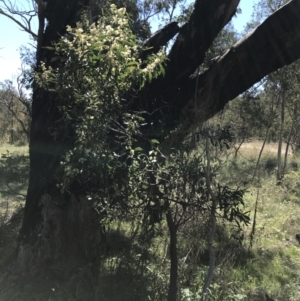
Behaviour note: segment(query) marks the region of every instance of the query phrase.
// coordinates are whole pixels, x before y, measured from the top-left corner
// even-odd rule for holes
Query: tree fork
[[[163,116],[169,116],[170,131],[181,123],[181,131],[177,132],[170,141],[179,144],[193,125],[206,121],[224,108],[227,103],[242,93],[269,74],[281,68],[294,62],[300,58],[300,0],[292,0],[272,14],[258,27],[235,44],[222,55],[212,60],[210,68],[201,74],[195,74],[195,70],[203,62],[204,54],[210,45],[202,38],[196,23],[192,21],[201,15],[199,11],[195,9],[191,17],[191,21],[183,26],[169,55],[169,60],[166,70],[166,76],[160,78],[152,83],[142,91],[139,107],[145,108],[150,106],[151,112],[160,111],[157,115],[153,114],[152,119],[159,119]],[[214,38],[234,13],[239,1],[227,1],[228,10],[220,8],[224,2],[215,0],[211,2],[223,15],[216,13],[207,14],[208,24],[221,24],[213,33]],[[209,7],[207,1],[196,1],[196,8],[199,2],[205,7]],[[194,38],[198,37],[201,41],[192,43],[191,38],[192,32]],[[197,60],[192,60],[193,53],[199,53]],[[202,27],[202,29],[210,32],[209,27]],[[217,17],[222,18],[223,22],[217,22]],[[197,88],[196,99],[194,98],[196,86]],[[149,106],[149,98],[153,99]],[[184,45],[190,46],[184,49]]]
[[[131,109],[149,112],[151,116],[146,119],[149,124],[154,124],[160,120],[164,120],[164,128],[171,132],[181,121],[181,112],[188,102],[193,96],[195,87],[190,77],[203,62],[207,51],[218,34],[231,19],[236,12],[240,0],[196,0],[195,7],[189,21],[181,28],[174,44],[169,54],[164,77],[161,77],[149,84],[141,91],[133,104]]]

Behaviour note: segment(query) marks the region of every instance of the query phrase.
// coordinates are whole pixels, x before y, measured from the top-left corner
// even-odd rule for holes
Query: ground
[[[246,209],[250,211],[252,223],[243,229],[245,239],[239,249],[229,243],[217,252],[217,265],[211,290],[211,300],[242,300],[259,301],[264,300],[265,292],[276,300],[300,301],[300,245],[295,236],[300,230],[300,157],[289,152],[287,172],[281,184],[276,183],[276,168],[277,148],[276,144],[267,144],[261,160],[258,176],[252,180],[258,154],[262,141],[252,141],[242,146],[237,158],[228,153],[227,161],[219,171],[219,179],[227,183],[246,188],[245,201]],[[98,300],[99,295],[103,296],[103,300],[116,301],[146,300],[147,294],[151,294],[153,300],[163,300],[157,292],[165,290],[168,280],[168,243],[166,227],[163,225],[157,229],[157,235],[149,246],[142,245],[136,238],[135,229],[128,223],[114,223],[107,228],[107,239],[111,252],[107,258],[101,265],[101,274],[98,279],[93,278],[88,269],[83,269],[66,283],[59,283],[49,279],[40,279],[20,287],[11,280],[7,281],[7,268],[12,262],[16,248],[16,240],[22,219],[22,210],[28,175],[28,147],[13,147],[7,145],[0,148],[0,194],[0,283],[0,301],[15,300],[58,300]],[[179,234],[180,274],[183,280],[180,285],[182,300],[197,300],[197,293],[201,288],[206,269],[207,257],[200,232],[204,225],[201,220]],[[188,236],[197,237],[193,244],[200,255],[200,260],[192,262],[194,250],[188,240]],[[251,243],[250,235],[253,229],[255,207],[257,207],[254,238]],[[190,268],[196,266],[192,276],[190,281]],[[132,296],[133,291],[136,295]]]

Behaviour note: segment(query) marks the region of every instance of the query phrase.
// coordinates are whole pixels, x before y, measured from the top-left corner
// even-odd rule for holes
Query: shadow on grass
[[[149,272],[147,268],[147,261],[143,255],[144,249],[132,243],[132,239],[123,234],[119,231],[112,231],[107,234],[110,246],[108,253],[101,257],[98,262],[94,262],[87,266],[81,268],[68,279],[63,281],[54,276],[44,275],[34,278],[26,279],[13,275],[8,278],[3,275],[0,278],[0,300],[16,300],[25,301],[32,300],[47,301],[51,300],[62,301],[94,301],[98,300],[117,301],[128,301],[165,300],[165,297],[152,299],[152,295],[158,294],[151,287],[156,276]]]
[[[18,235],[22,222],[24,211],[23,207],[15,211],[11,218],[8,220],[3,219],[1,215],[0,217],[1,221],[0,226],[0,271],[2,271],[12,263],[15,258],[17,246],[17,239]]]
[[[29,155],[20,155],[18,154],[14,155],[9,153],[0,159],[0,191],[2,198],[13,197],[17,195],[24,195],[26,190],[28,181],[29,173]]]
[[[103,260],[100,269],[100,273],[97,290],[99,294],[103,296],[103,300],[119,301],[124,300],[137,300],[153,300],[152,298],[148,299],[153,293],[150,288],[155,281],[152,279],[158,276],[154,273],[153,273],[147,268],[149,263],[150,257],[146,244],[137,237],[132,237],[125,235],[122,231],[114,230],[107,233],[108,249],[107,257]]]
[[[43,301],[55,300],[59,301],[74,300],[88,301],[99,300],[119,301],[149,300],[149,296],[158,295],[153,288],[153,283],[158,283],[157,276],[147,268],[149,256],[147,249],[136,237],[131,237],[122,231],[112,230],[107,233],[108,247],[108,254],[99,254],[99,260],[78,270],[68,280],[61,280],[59,276],[49,271],[49,275],[40,275],[34,278],[22,278],[21,275],[10,274],[9,269],[12,265],[16,254],[18,233],[22,223],[23,209],[18,210],[9,221],[11,214],[5,215],[14,198],[19,194],[24,194],[27,185],[29,170],[29,160],[28,155],[13,155],[8,153],[0,159],[0,191],[1,195],[0,210],[1,219],[0,226],[0,301],[18,300],[22,301],[35,300]]]

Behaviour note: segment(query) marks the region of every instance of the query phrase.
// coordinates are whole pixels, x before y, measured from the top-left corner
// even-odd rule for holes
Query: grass
[[[21,224],[23,213],[23,208],[25,200],[24,195],[26,194],[29,168],[28,147],[18,147],[10,145],[1,145],[0,150],[1,157],[0,160],[0,270],[2,270],[13,260],[16,250],[16,241]]]
[[[12,145],[1,145],[0,150],[1,157],[0,160],[0,216],[6,216],[6,220],[12,215],[16,208],[18,208],[24,204],[24,197],[27,191],[29,169],[29,165],[28,146],[23,146],[19,147]]]
[[[248,158],[248,159],[252,157],[256,159],[261,149],[263,143],[264,142],[255,140],[247,143],[243,143],[239,151],[240,156],[242,156]],[[276,143],[267,143],[265,146],[262,154],[263,158],[277,156],[278,148],[278,144]],[[282,145],[282,155],[284,155],[285,151],[286,145],[284,142]],[[288,154],[292,156],[292,153],[290,149],[289,150]]]
[[[20,146],[13,145],[5,143],[4,143],[0,145],[0,152],[1,156],[4,155],[10,154],[17,155],[24,155],[29,153],[28,145]]]
[[[295,239],[295,235],[300,232],[300,172],[299,168],[300,158],[289,153],[287,173],[280,185],[276,185],[277,151],[276,146],[267,144],[259,166],[259,178],[252,179],[253,172],[259,150],[258,143],[253,143],[253,149],[250,143],[241,148],[241,152],[237,158],[230,157],[222,172],[221,179],[233,184],[246,186],[247,192],[245,196],[246,206],[251,212],[252,224],[244,230],[247,238],[244,243],[249,243],[249,234],[253,225],[254,210],[256,201],[258,201],[254,242],[251,250],[252,256],[246,259],[242,266],[238,266],[231,270],[230,278],[234,283],[238,283],[240,288],[248,294],[247,300],[264,300],[263,294],[266,292],[276,300],[300,300],[300,264],[299,260],[300,252],[299,242]]]
[[[263,301],[266,293],[277,301],[300,301],[300,246],[295,236],[300,230],[300,157],[289,154],[287,172],[281,184],[277,185],[275,176],[277,151],[275,145],[266,145],[259,168],[259,177],[252,179],[260,144],[254,141],[252,149],[250,144],[243,146],[237,158],[230,155],[219,171],[219,180],[232,185],[245,187],[247,191],[245,195],[246,209],[251,212],[252,223],[243,229],[245,238],[242,245],[230,240],[230,226],[220,225],[217,232],[218,240],[215,245],[217,262],[210,298],[211,301],[234,301],[238,300]],[[85,267],[65,282],[59,282],[54,279],[36,279],[20,285],[13,281],[0,280],[5,286],[0,287],[0,301],[17,300],[58,300],[102,300],[117,301],[135,300],[139,301],[148,300],[162,301],[166,299],[167,287],[169,278],[168,233],[166,225],[162,223],[156,231],[156,237],[144,242],[128,221],[112,225],[107,229],[108,254],[99,264],[99,275],[94,277],[89,266]],[[205,241],[205,219],[200,217],[178,231],[178,245],[180,281],[179,285],[181,301],[190,301],[199,300],[199,295],[207,269],[208,259]],[[12,258],[16,245],[16,239],[21,222],[22,212],[9,223],[0,225],[0,268],[3,269]],[[3,179],[0,183],[1,195],[0,216],[5,216],[7,206],[13,210],[3,219],[7,222],[12,213],[23,201],[6,188]],[[15,158],[8,167],[16,166],[20,170],[26,170],[28,165],[26,149],[14,148]],[[25,192],[26,182],[22,183],[22,177],[10,183],[19,192]],[[7,176],[7,160],[3,157],[0,161],[0,172],[1,180]],[[250,235],[252,228],[256,201],[258,201],[253,244],[250,249]]]

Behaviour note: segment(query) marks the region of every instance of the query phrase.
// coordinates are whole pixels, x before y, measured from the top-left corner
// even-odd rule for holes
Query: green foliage
[[[117,9],[115,5],[111,5],[110,10],[105,13],[98,23],[91,24],[85,19],[77,24],[76,28],[68,27],[66,35],[50,49],[56,52],[54,60],[58,62],[58,68],[47,67],[42,61],[41,66],[41,72],[36,74],[36,82],[42,87],[51,91],[59,93],[61,101],[59,105],[65,121],[72,127],[76,134],[76,140],[74,148],[66,154],[60,165],[63,172],[61,189],[67,190],[76,177],[78,182],[95,184],[94,179],[105,186],[109,179],[106,175],[123,174],[127,167],[126,161],[134,155],[134,143],[140,132],[140,127],[143,119],[138,112],[132,113],[127,112],[127,107],[134,95],[136,90],[142,87],[146,81],[150,81],[162,74],[164,70],[163,65],[165,58],[163,52],[150,56],[144,63],[138,58],[141,48],[136,37],[131,31],[128,17],[124,8]],[[129,94],[125,101],[125,94]]]
[[[270,173],[270,172],[274,171],[275,167],[276,169],[277,163],[277,159],[275,158],[270,157],[266,159],[265,166],[265,170]]]

